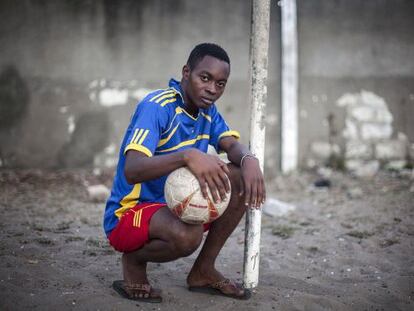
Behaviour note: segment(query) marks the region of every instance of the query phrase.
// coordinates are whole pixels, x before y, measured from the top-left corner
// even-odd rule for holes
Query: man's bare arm
[[[226,194],[231,190],[226,175],[229,171],[225,163],[216,157],[202,152],[194,148],[190,148],[185,150],[165,155],[160,155],[148,157],[143,153],[133,150],[129,150],[126,155],[124,171],[126,179],[129,184],[134,184],[158,178],[168,174],[180,167],[187,166],[197,178],[200,184],[201,190],[204,196],[207,197],[207,186],[209,187],[215,202],[225,198]]]
[[[229,136],[221,139],[219,143],[219,147],[226,152],[229,160],[236,165],[240,166],[242,173],[243,181],[242,186],[244,191],[240,194],[245,194],[245,205],[255,208],[259,208],[264,202],[266,197],[266,193],[264,179],[262,171],[261,171],[258,159],[254,157],[247,147],[241,144],[233,137]]]
[[[185,151],[176,152],[171,154],[149,157],[143,153],[133,150],[129,150],[126,155],[124,171],[126,179],[129,184],[134,184],[158,178],[169,173],[178,168],[186,165],[185,156]]]

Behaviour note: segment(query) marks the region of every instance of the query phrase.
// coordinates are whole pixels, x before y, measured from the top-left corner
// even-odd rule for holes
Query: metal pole
[[[298,73],[298,56],[296,4],[296,0],[283,0],[281,3],[282,53],[282,106],[281,117],[282,115],[281,130],[282,141],[281,168],[282,172],[285,173],[296,169],[298,162]]]
[[[267,90],[267,75],[268,55],[269,35],[270,13],[270,0],[252,0],[252,17],[250,49],[250,99],[251,109],[250,132],[250,149],[256,155],[260,162],[263,171],[265,136],[265,114]],[[246,214],[245,241],[243,283],[246,288],[252,288],[257,287],[259,274],[260,240],[261,226],[261,210],[256,210],[250,209]]]

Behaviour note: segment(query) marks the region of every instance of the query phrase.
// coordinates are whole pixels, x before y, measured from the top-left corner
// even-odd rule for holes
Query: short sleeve
[[[229,136],[232,136],[239,140],[240,136],[239,132],[230,129],[227,124],[223,118],[217,110],[218,109],[214,106],[213,105],[209,114],[211,115],[211,120],[210,139],[209,144],[213,146],[218,153],[222,152],[221,151],[219,147],[219,142],[221,138]]]
[[[149,157],[153,156],[165,124],[167,123],[168,116],[164,108],[153,102],[144,101],[139,104],[130,124],[127,135],[125,148],[124,149],[124,154],[129,150],[134,150],[139,151],[145,154]]]

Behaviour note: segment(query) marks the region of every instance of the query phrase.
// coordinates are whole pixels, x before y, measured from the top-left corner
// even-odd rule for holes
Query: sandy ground
[[[264,214],[262,224],[262,240],[260,270],[260,283],[249,302],[187,292],[185,279],[196,254],[170,263],[149,265],[150,278],[154,285],[163,289],[164,301],[161,305],[138,303],[120,298],[110,287],[112,281],[121,277],[120,256],[107,245],[101,226],[104,204],[90,202],[84,185],[103,183],[110,186],[111,174],[94,175],[87,171],[56,172],[28,171],[0,171],[0,310],[239,310],[414,310],[414,179],[412,173],[382,173],[370,180],[360,180],[338,173],[333,174],[331,188],[316,188],[311,186],[318,176],[310,173],[278,178],[268,185],[269,195],[296,205],[297,209],[286,217],[273,218]],[[237,228],[220,255],[217,265],[229,278],[242,279],[244,223]]]

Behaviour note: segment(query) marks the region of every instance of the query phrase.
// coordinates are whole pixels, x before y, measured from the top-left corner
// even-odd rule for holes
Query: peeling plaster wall
[[[28,99],[20,110],[12,111],[11,105],[7,107],[2,103],[2,116],[13,115],[17,121],[0,127],[0,162],[3,167],[71,167],[113,164],[117,152],[110,151],[111,159],[104,159],[109,150],[117,149],[137,100],[145,90],[164,88],[171,77],[180,78],[182,68],[192,47],[199,42],[213,41],[224,46],[230,55],[232,63],[231,79],[226,94],[219,103],[220,110],[225,116],[231,126],[242,131],[243,142],[247,142],[249,115],[244,113],[247,108],[247,86],[250,21],[250,2],[212,0],[207,6],[204,1],[168,0],[155,0],[45,1],[12,1],[0,0],[0,76],[10,67],[14,68],[27,90]],[[86,127],[88,118],[98,125]],[[90,153],[97,155],[91,159]],[[115,148],[107,148],[115,144]]]
[[[363,90],[371,92],[384,99],[393,117],[392,128],[392,138],[396,138],[399,132],[405,134],[410,142],[414,143],[414,57],[414,32],[414,2],[401,0],[375,0],[369,1],[347,0],[335,0],[333,1],[318,1],[319,5],[315,5],[315,1],[300,1],[298,12],[300,80],[299,106],[300,116],[300,159],[303,166],[308,164],[311,147],[314,142],[327,142],[332,141],[341,148],[340,152],[343,156],[345,152],[345,141],[341,134],[345,126],[346,110],[336,105],[337,100],[347,93],[359,93]]]
[[[226,48],[230,55],[232,63],[231,77],[225,94],[218,104],[220,110],[230,125],[241,132],[243,142],[247,143],[249,126],[248,87],[248,62],[250,26],[250,1],[222,0],[201,1],[179,0],[110,0],[22,1],[0,0],[0,122],[0,167],[48,167],[111,166],[116,162],[119,144],[137,100],[148,90],[164,87],[170,77],[178,78],[191,48],[198,42],[214,41]],[[330,139],[329,124],[333,123],[333,132],[341,133],[345,126],[345,111],[335,103],[345,93],[359,93],[363,89],[384,98],[393,117],[393,133],[404,132],[412,144],[414,140],[414,60],[411,56],[414,52],[414,2],[407,0],[336,0],[318,1],[298,1],[299,63],[300,161],[304,167],[311,152],[311,144],[316,141],[326,142]],[[280,10],[277,1],[272,1],[271,14],[266,142],[266,172],[270,178],[278,173],[280,142]],[[339,137],[334,137],[340,149],[345,142]],[[10,67],[14,70],[14,79],[2,78],[10,76]],[[9,81],[16,81],[11,89]],[[14,101],[22,104],[9,105]],[[94,123],[89,127],[84,124]]]

